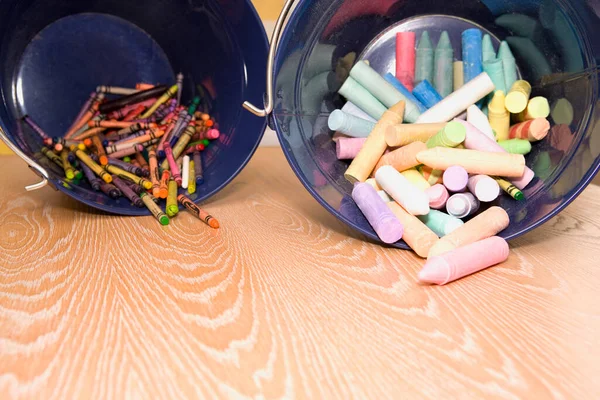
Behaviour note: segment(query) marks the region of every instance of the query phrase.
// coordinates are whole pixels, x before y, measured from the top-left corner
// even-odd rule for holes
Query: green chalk
[[[353,103],[370,116],[376,120],[382,119],[383,113],[387,110],[385,106],[374,97],[370,92],[351,77],[348,77],[345,82],[339,90],[339,93],[349,101]]]
[[[455,147],[464,142],[466,138],[466,127],[461,123],[452,121],[447,124],[440,132],[428,140],[426,144],[428,148],[441,147]]]
[[[495,91],[502,91],[507,94],[505,75],[504,70],[504,64],[502,60],[498,59],[494,59],[492,60],[483,62],[483,66],[484,70],[490,77],[495,86]],[[493,93],[491,95],[493,98]]]
[[[483,37],[482,44],[482,59],[484,63],[487,61],[491,61],[496,59],[496,52],[495,52],[491,38],[489,34],[485,34]]]
[[[417,105],[398,90],[365,62],[361,61],[354,66],[350,72],[350,76],[359,84],[369,92],[386,107],[390,108],[402,101],[406,102],[404,117],[404,122],[415,123],[421,113]],[[354,100],[349,100],[354,103],[358,105]]]
[[[498,55],[498,59],[501,59],[503,63],[505,78],[505,88],[511,88],[515,81],[516,82],[518,78],[517,76],[516,61],[507,41],[502,41],[499,48]]]
[[[525,155],[531,152],[532,147],[531,143],[527,140],[517,139],[510,139],[512,140],[500,141],[499,140],[498,145],[505,149],[508,153]]]
[[[434,49],[428,31],[424,31],[422,34],[418,44],[416,52],[415,73],[415,79],[414,84],[415,86],[424,80],[428,80],[429,82],[433,82],[434,64]]]
[[[444,237],[464,225],[463,221],[457,218],[439,211],[431,209],[428,215],[418,217],[425,225],[440,237]]]
[[[454,51],[452,47],[448,33],[444,31],[441,36],[435,51],[434,62],[435,66],[434,87],[438,92],[444,98],[453,92],[453,73]]]

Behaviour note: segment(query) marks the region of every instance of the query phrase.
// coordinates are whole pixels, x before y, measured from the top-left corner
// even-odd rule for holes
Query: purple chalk
[[[463,167],[459,166],[452,166],[445,171],[443,175],[443,182],[447,189],[451,192],[457,193],[465,191],[467,187],[468,183],[469,176],[467,172]]]
[[[358,154],[362,148],[367,139],[368,138],[338,138],[336,145],[336,152],[338,160],[351,160],[355,158]]]
[[[389,244],[399,241],[403,237],[404,228],[402,224],[397,218],[371,185],[364,183],[356,183],[352,192],[352,196],[357,205],[382,241]]]

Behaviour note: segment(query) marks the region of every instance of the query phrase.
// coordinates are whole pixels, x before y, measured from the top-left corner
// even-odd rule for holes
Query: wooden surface
[[[445,287],[420,287],[415,279],[422,262],[408,252],[384,248],[361,240],[319,206],[296,180],[279,149],[262,149],[238,178],[205,207],[221,221],[224,229],[214,232],[184,212],[166,229],[151,218],[121,218],[94,211],[51,189],[26,194],[22,186],[37,180],[21,161],[13,157],[4,158],[0,180],[0,398],[97,398],[266,398],[366,399],[403,398],[447,399],[452,398],[552,398],[591,399],[600,397],[600,216],[600,187],[591,187],[562,214],[538,230],[512,243],[513,251],[507,263]]]

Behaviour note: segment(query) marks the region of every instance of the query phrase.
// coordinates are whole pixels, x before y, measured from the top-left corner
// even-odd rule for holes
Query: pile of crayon
[[[422,282],[444,284],[508,259],[508,246],[502,238],[495,236],[509,225],[509,217],[505,210],[493,205],[503,192],[517,201],[526,201],[523,191],[535,178],[534,172],[526,166],[525,155],[531,151],[532,144],[545,138],[551,127],[549,120],[550,106],[546,97],[532,97],[532,87],[528,82],[518,79],[517,67],[509,45],[502,41],[497,54],[489,35],[484,36],[479,29],[470,29],[462,33],[462,61],[457,61],[447,32],[443,32],[435,50],[428,32],[423,33],[417,46],[414,32],[397,33],[396,74],[379,75],[366,61],[357,61],[339,92],[348,101],[342,109],[333,111],[329,118],[329,127],[334,133],[338,159],[351,161],[344,177],[354,185],[353,199],[383,242],[394,243],[402,239],[420,256],[429,260],[419,276]]]
[[[168,225],[170,219],[178,214],[180,204],[214,229],[220,227],[217,220],[195,205],[185,193],[192,195],[197,191],[197,185],[204,184],[202,152],[209,144],[220,136],[216,123],[210,115],[198,109],[203,99],[196,97],[187,107],[181,104],[183,74],[178,74],[176,84],[169,86],[139,83],[135,89],[105,86],[98,86],[85,103],[75,120],[63,137],[52,138],[28,115],[23,117],[24,122],[36,132],[44,143],[41,153],[64,170],[66,181],[77,185],[85,178],[93,190],[100,192],[113,199],[125,197],[136,207],[147,207],[162,225]],[[165,211],[158,205],[166,199]]]

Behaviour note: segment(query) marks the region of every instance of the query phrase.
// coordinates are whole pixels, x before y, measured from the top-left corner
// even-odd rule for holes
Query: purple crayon
[[[122,196],[122,194],[120,190],[112,184],[105,183],[103,180],[102,183],[100,187],[100,190],[105,194],[113,199],[117,199]]]
[[[46,146],[51,146],[53,143],[53,141],[43,129],[38,125],[27,115],[26,114],[23,118],[23,119],[27,124],[29,126],[40,136]]]
[[[352,196],[357,205],[371,225],[381,240],[385,243],[389,244],[397,242],[402,238],[404,231],[404,227],[384,201],[380,197],[375,189],[371,185],[364,183],[356,183],[352,192]]]
[[[175,159],[173,155],[172,149],[169,143],[165,143],[164,146],[165,155],[168,162],[171,173],[172,178],[177,182],[178,186],[181,186],[182,182],[182,178],[180,172],[180,170]]]
[[[113,183],[122,193],[126,197],[137,207],[140,208],[144,206],[144,204],[141,198],[121,179],[117,176],[113,175]]]

